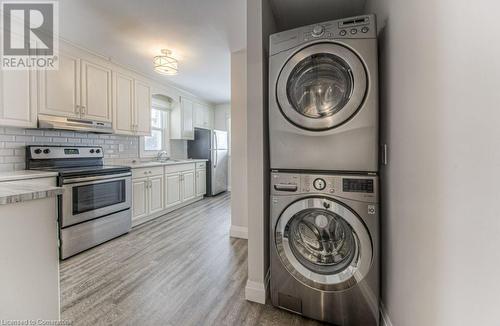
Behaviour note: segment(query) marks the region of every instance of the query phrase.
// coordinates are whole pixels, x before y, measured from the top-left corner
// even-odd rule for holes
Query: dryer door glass
[[[335,213],[322,209],[308,209],[298,213],[289,221],[285,231],[285,237],[287,237],[293,253],[299,261],[309,269],[322,274],[331,274],[340,272],[349,266],[355,257],[357,250],[357,239],[352,229],[347,222]]]
[[[332,129],[345,123],[361,109],[368,86],[368,80],[364,64],[355,52],[344,46],[333,43],[320,43],[303,48],[291,57],[284,65],[278,77],[276,85],[276,99],[281,112],[288,121],[300,128],[313,131],[323,131]]]
[[[373,248],[369,232],[362,220],[351,209],[336,201],[325,198],[304,198],[293,203],[284,210],[277,221],[274,231],[276,250],[281,261],[289,273],[299,281],[308,286],[325,291],[335,291],[348,289],[361,281],[369,271],[372,260]]]
[[[293,69],[288,80],[287,87],[287,94],[290,102],[295,110],[299,113],[310,118],[319,118],[332,116],[344,107],[349,100],[352,92],[352,87],[353,79],[350,68],[344,60],[335,55],[327,53],[321,53],[312,55],[304,59]]]

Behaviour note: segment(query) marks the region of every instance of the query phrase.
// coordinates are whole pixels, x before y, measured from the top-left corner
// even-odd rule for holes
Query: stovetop
[[[58,172],[60,176],[64,177],[83,176],[99,175],[108,174],[126,173],[131,171],[130,167],[125,166],[105,165],[98,166],[94,166],[72,167],[48,167],[35,169],[38,170],[51,171]]]

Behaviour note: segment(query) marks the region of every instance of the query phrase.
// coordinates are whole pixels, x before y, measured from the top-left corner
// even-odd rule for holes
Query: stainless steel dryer
[[[376,172],[378,163],[378,84],[376,22],[374,14],[333,21],[299,28],[275,34],[270,36],[269,103],[270,157],[272,169],[290,169],[336,171],[353,171]]]
[[[271,177],[271,232],[270,239],[271,297],[273,305],[311,318],[343,326],[377,326],[379,321],[378,299],[379,295],[379,230],[378,177],[373,175],[343,175],[286,173],[273,171]]]

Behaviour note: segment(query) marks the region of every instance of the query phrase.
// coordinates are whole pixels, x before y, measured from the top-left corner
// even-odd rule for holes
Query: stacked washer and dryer
[[[379,240],[378,147],[378,87],[376,23],[374,14],[301,27],[270,36],[269,127],[271,178],[270,258],[271,296],[273,305],[315,319],[339,325],[379,325]]]

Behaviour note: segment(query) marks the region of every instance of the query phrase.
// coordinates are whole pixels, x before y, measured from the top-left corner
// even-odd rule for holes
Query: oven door
[[[127,173],[73,178],[64,178],[63,183],[64,193],[62,197],[62,202],[61,227],[65,227],[128,209],[131,207],[131,172]]]

